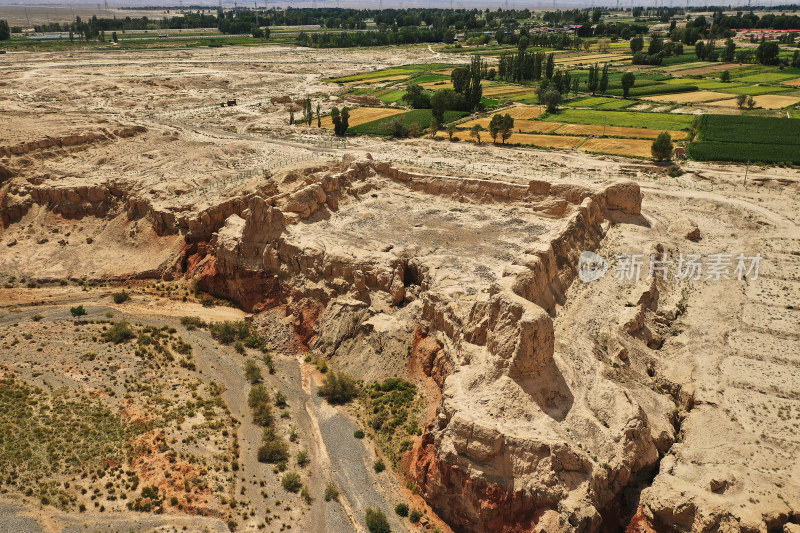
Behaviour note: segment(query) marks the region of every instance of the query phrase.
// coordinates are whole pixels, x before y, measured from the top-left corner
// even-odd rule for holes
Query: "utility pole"
[[[746,170],[744,178],[744,187],[746,190],[746,183],[749,167],[750,162],[749,159],[746,166]]]

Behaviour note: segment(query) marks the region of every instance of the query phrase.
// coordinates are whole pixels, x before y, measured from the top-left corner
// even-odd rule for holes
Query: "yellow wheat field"
[[[500,113],[505,114],[509,114],[512,118],[519,119],[531,119],[536,118],[542,114],[543,108],[536,106],[518,106],[502,110]]]
[[[558,130],[558,134],[589,135],[604,135],[622,137],[628,137],[654,139],[663,131],[660,130],[640,128],[604,126],[600,125],[568,124]],[[674,140],[685,139],[688,135],[685,131],[667,131]]]
[[[765,95],[753,96],[757,107],[768,109],[781,109],[796,104],[800,102],[800,98],[791,96],[772,95],[766,94]],[[709,103],[707,105],[726,107],[739,107],[736,98],[730,98],[732,99],[718,101]]]
[[[367,107],[360,107],[350,109],[349,126],[355,126],[383,118],[408,112],[404,109],[379,108]],[[333,129],[333,125],[330,116],[326,116],[321,119],[322,128]]]
[[[717,100],[729,99],[730,94],[713,91],[697,91],[693,92],[670,94],[660,95],[641,98],[642,100],[677,103],[688,103],[707,102]]]
[[[539,133],[547,133],[551,132],[563,124],[562,123],[537,121],[521,119],[515,119],[513,130],[515,131]],[[459,128],[470,128],[477,124],[479,124],[488,129],[491,118],[489,117],[485,117],[458,124]]]
[[[651,151],[652,141],[639,139],[594,138],[589,140],[581,146],[580,150],[626,156],[651,157]]]
[[[511,85],[503,85],[501,86],[496,86],[484,87],[482,91],[482,96],[492,96],[502,94],[517,94],[529,92],[533,92],[531,88],[524,87]]]
[[[796,79],[783,82],[782,84],[788,86],[796,87],[800,87],[800,78]]]
[[[347,82],[341,84],[347,86],[362,85],[373,84],[377,83],[393,81],[401,80],[405,79],[409,77],[408,75],[393,75],[395,76],[390,76],[375,78],[365,79]]]

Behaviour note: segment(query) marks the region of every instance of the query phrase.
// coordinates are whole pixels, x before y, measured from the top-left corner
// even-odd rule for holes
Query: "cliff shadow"
[[[536,376],[519,378],[515,379],[516,383],[535,401],[542,411],[558,422],[564,421],[574,402],[574,397],[561,372],[552,359]]]

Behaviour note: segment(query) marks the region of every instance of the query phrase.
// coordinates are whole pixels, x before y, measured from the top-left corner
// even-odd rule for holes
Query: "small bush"
[[[248,359],[245,364],[245,375],[248,380],[253,384],[261,381],[262,377],[261,370],[253,359]]]
[[[303,451],[298,452],[296,459],[298,466],[303,467],[304,467],[309,464],[309,459],[308,452],[303,450]]]
[[[126,321],[121,321],[115,323],[109,328],[101,334],[101,338],[104,342],[108,342],[116,344],[124,343],[134,337],[134,332]]]
[[[395,507],[395,511],[398,516],[403,517],[407,517],[409,513],[409,506],[405,503],[398,503]]]
[[[667,169],[667,174],[671,177],[676,178],[684,174],[684,171],[677,165],[672,165]]]
[[[331,404],[345,404],[352,400],[355,396],[357,392],[357,385],[355,380],[351,377],[343,373],[336,371],[331,371],[326,376],[322,385],[318,389],[318,394],[323,397]]]
[[[373,465],[374,470],[376,473],[380,473],[384,471],[386,467],[385,466],[384,462],[380,459],[376,460]]]
[[[329,481],[325,488],[324,495],[324,499],[326,502],[337,499],[339,495],[338,489],[336,485],[333,481]]]
[[[275,464],[289,459],[289,445],[279,436],[275,432],[273,428],[269,427],[264,430],[263,443],[258,450],[257,454],[259,462]]]
[[[278,390],[275,394],[275,404],[277,407],[284,408],[287,406],[287,399],[285,395],[285,394]]]
[[[288,472],[284,474],[281,480],[282,487],[287,491],[297,493],[300,489],[302,485],[300,475],[295,472]]]
[[[354,437],[357,439],[363,439],[365,436],[365,434],[363,430],[359,429],[354,432]]]
[[[84,308],[82,304],[78,306],[70,308],[70,312],[73,317],[83,316],[87,314],[87,312]]]
[[[39,314],[36,314],[31,317],[31,319],[32,321],[37,322],[41,321],[43,319],[43,315]]]
[[[365,522],[370,533],[390,533],[391,529],[385,514],[380,510],[373,508],[367,508],[365,514]]]
[[[126,291],[122,291],[120,292],[116,292],[112,294],[113,301],[117,304],[120,304],[130,300],[130,295]]]
[[[198,317],[185,316],[180,319],[181,323],[187,330],[191,331],[199,328],[203,328],[207,327],[207,323]]]
[[[421,511],[417,509],[413,509],[410,513],[409,518],[410,522],[415,524],[419,522],[423,514],[422,511]]]
[[[254,408],[261,404],[266,403],[268,404],[270,400],[268,392],[266,388],[263,384],[259,384],[252,387],[248,395],[248,407]]]

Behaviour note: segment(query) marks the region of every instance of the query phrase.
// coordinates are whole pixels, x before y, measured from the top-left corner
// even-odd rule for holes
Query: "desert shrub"
[[[298,466],[303,467],[305,467],[309,462],[309,457],[308,452],[303,450],[303,451],[298,452],[296,459]]]
[[[244,355],[246,352],[245,346],[243,342],[241,341],[235,341],[234,343],[234,347],[235,351],[241,355]]]
[[[403,517],[407,517],[409,513],[409,506],[405,503],[398,503],[395,507],[395,511],[398,516]]]
[[[288,460],[289,454],[289,445],[279,436],[275,432],[274,428],[267,427],[264,432],[262,445],[259,449],[257,455],[260,462],[275,464]]]
[[[207,323],[198,317],[189,316],[185,316],[180,319],[181,324],[187,329],[191,331],[199,328],[203,328],[207,327]]]
[[[271,406],[267,403],[261,403],[252,409],[253,415],[254,423],[260,426],[265,427],[270,426],[274,422],[274,418],[272,414]]]
[[[341,372],[335,371],[331,371],[325,377],[323,384],[318,389],[318,394],[327,400],[330,404],[343,404],[347,403],[353,399],[357,392],[357,383],[353,378]]]
[[[324,494],[324,498],[325,502],[337,499],[339,495],[338,489],[336,485],[333,481],[329,481],[325,488]]]
[[[409,515],[409,520],[413,523],[418,523],[420,520],[423,514],[419,509],[412,509]]]
[[[288,472],[284,474],[281,480],[282,487],[287,491],[295,493],[299,491],[302,485],[300,475],[295,472]]]
[[[262,380],[262,376],[261,371],[256,362],[252,359],[248,359],[245,364],[245,375],[248,380],[249,381],[254,384]]]
[[[116,292],[112,294],[113,301],[117,304],[120,304],[130,300],[130,295],[126,291],[122,291],[120,292]]]
[[[37,322],[41,321],[43,319],[43,315],[39,314],[36,314],[31,317],[31,319],[32,321]]]
[[[385,514],[380,510],[373,508],[367,508],[365,514],[365,522],[370,533],[390,533],[391,529]]]
[[[363,439],[365,436],[365,434],[363,430],[359,429],[354,432],[354,437],[357,439]]]
[[[223,344],[230,344],[237,340],[242,340],[246,338],[250,335],[250,325],[243,321],[225,321],[211,324],[208,327],[211,334],[214,339]]]
[[[101,338],[104,342],[108,342],[118,344],[124,343],[134,337],[134,333],[129,324],[125,321],[121,321],[115,323],[101,334]]]
[[[278,407],[283,408],[287,406],[287,399],[285,395],[285,394],[278,390],[275,394],[275,399],[274,397],[275,405]]]
[[[677,165],[671,165],[667,171],[667,174],[671,177],[675,178],[680,176],[684,174],[684,171]]]
[[[386,467],[385,468],[385,463],[380,459],[379,459],[374,462],[373,466],[374,470],[376,473],[380,473],[384,471]]]
[[[70,312],[73,317],[83,316],[87,314],[87,312],[84,308],[83,305],[78,305],[78,306],[70,308]]]
[[[307,487],[303,486],[300,492],[300,497],[304,500],[306,504],[310,504],[312,499],[309,491]]]
[[[252,387],[248,395],[248,403],[249,407],[253,408],[260,404],[265,403],[269,403],[270,399],[269,394],[266,388],[263,384],[259,384]]]

